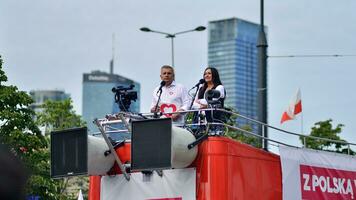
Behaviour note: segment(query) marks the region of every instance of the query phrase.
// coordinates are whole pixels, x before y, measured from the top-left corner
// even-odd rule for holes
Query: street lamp
[[[259,73],[258,87],[260,91],[258,93],[258,120],[263,123],[267,124],[267,91],[268,93],[267,84],[267,51],[268,45],[265,32],[264,29],[264,0],[260,0],[260,28],[259,35],[257,43],[258,57],[258,75]],[[268,140],[265,138],[268,138],[268,134],[267,129],[263,124],[260,128],[261,132],[261,134],[264,138],[262,141],[262,146],[267,152],[268,150]]]
[[[190,32],[199,31],[203,31],[207,28],[203,26],[199,26],[194,29],[184,31],[173,33],[169,33],[153,30],[149,29],[151,28],[144,27],[140,28],[141,31],[146,32],[150,32],[155,33],[162,34],[166,36],[166,38],[170,38],[171,39],[171,43],[172,61],[172,66],[174,66],[174,39],[176,36],[177,35],[186,33]]]

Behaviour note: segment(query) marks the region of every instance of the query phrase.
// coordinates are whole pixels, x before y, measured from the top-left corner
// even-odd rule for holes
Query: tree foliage
[[[0,142],[10,147],[12,153],[16,156],[20,158],[30,173],[30,177],[26,185],[26,194],[39,196],[43,199],[49,200],[68,199],[63,193],[64,180],[54,180],[50,178],[50,165],[49,144],[50,138],[41,134],[38,125],[46,125],[48,133],[52,130],[49,126],[56,130],[59,130],[76,126],[80,126],[84,123],[79,116],[74,113],[70,100],[58,103],[48,102],[43,106],[44,112],[37,117],[37,123],[35,120],[35,112],[28,107],[33,101],[27,93],[19,90],[16,86],[6,85],[7,77],[2,69],[3,62],[0,55]]]
[[[0,126],[0,138],[2,142],[7,144],[19,155],[23,155],[24,149],[31,155],[40,149],[46,147],[46,143],[45,139],[41,134],[38,128],[32,118],[34,112],[27,107],[34,101],[26,93],[22,91],[18,91],[18,88],[15,86],[8,86],[4,84],[7,80],[7,77],[2,69],[2,60],[0,55]]]
[[[311,136],[330,139],[342,142],[347,142],[338,135],[342,132],[342,130],[343,124],[338,124],[334,128],[332,124],[332,119],[327,119],[329,120],[322,121],[315,123],[311,130],[310,136]],[[348,154],[348,147],[346,144],[329,141],[318,139],[300,137],[300,140],[305,147],[320,150],[334,151],[335,152]],[[353,154],[353,153],[350,149],[350,153]]]
[[[49,167],[45,168],[50,164],[46,153],[48,146],[48,142],[44,136],[41,133],[33,119],[34,112],[30,109],[28,107],[33,101],[29,95],[22,91],[19,91],[17,87],[12,85],[8,86],[4,84],[7,80],[5,73],[2,69],[3,62],[0,56],[0,124],[1,122],[0,131],[0,142],[8,145],[13,153],[23,161],[31,175],[26,187],[26,193],[29,194],[43,195],[38,191],[44,191],[43,197],[47,199],[54,199],[46,194],[55,192],[56,184],[49,184],[53,182],[49,177]],[[39,179],[40,177],[42,181],[37,184],[34,184],[34,179]],[[46,187],[46,189],[41,190],[37,190],[36,187]]]
[[[251,145],[257,148],[261,148],[261,140],[258,138],[252,135],[245,133],[244,131],[252,132],[252,127],[249,125],[248,124],[242,125],[237,124],[237,116],[235,115],[231,115],[231,116],[227,122],[228,125],[237,127],[236,126],[241,127],[239,128],[243,130],[235,130],[227,128],[226,135],[228,137],[235,140],[240,141],[247,144]],[[232,111],[233,111],[233,108],[227,108]]]
[[[80,116],[76,114],[73,108],[72,101],[71,99],[67,99],[62,101],[45,101],[41,107],[42,111],[37,114],[37,124],[41,127],[45,127],[45,133],[48,143],[50,140],[49,136],[51,131],[58,131],[70,128],[77,127],[81,127],[85,125],[85,123]],[[66,191],[68,184],[68,179],[61,180],[55,180],[57,184],[56,185],[56,190],[57,198],[64,199],[71,199],[75,198],[74,194],[69,195]],[[50,166],[48,162],[47,165],[43,166],[44,171],[42,172],[49,176]],[[50,160],[50,152],[47,148],[43,155],[45,160]],[[42,182],[41,177],[37,177],[36,181]],[[82,179],[78,179],[81,183],[87,180]],[[40,190],[42,188],[37,188]]]
[[[55,131],[62,130],[75,127],[81,127],[85,125],[85,123],[81,118],[79,115],[77,115],[73,109],[72,100],[70,99],[65,99],[67,100],[59,101],[45,101],[43,105],[40,107],[44,110],[37,114],[37,122],[39,126],[42,126],[46,127],[46,134],[50,134],[50,131]]]

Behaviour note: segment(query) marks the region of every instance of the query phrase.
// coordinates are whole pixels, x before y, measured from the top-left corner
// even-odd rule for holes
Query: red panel
[[[128,163],[130,162],[131,158],[131,143],[125,142],[126,143],[122,146],[116,149],[116,152],[120,159],[123,164]],[[122,173],[115,160],[115,163],[111,170],[108,173],[109,175],[120,174]]]
[[[100,200],[100,193],[101,187],[100,189],[101,183],[101,176],[90,176],[89,187],[89,196],[88,194],[89,200]],[[116,148],[116,153],[118,154],[120,159],[122,162],[123,163],[129,162],[131,158],[131,153],[130,147],[131,149],[131,143],[125,143],[124,145],[117,149]],[[114,165],[108,174],[121,174],[121,171],[117,164],[116,165],[116,161]]]
[[[254,199],[278,200],[282,200],[282,182],[280,160],[279,156],[224,137],[210,137],[199,146],[199,152],[195,161],[190,167],[197,167],[197,186],[196,191],[198,200],[256,200]],[[100,200],[100,180],[90,178],[90,189],[89,194],[90,200]],[[125,145],[117,149],[116,151],[123,163],[130,161],[131,154],[130,151],[130,143],[125,143]],[[116,164],[111,171],[112,174],[122,173]]]
[[[202,200],[214,200],[218,199],[229,200],[264,199],[277,200],[282,199],[282,184],[280,160],[278,156],[224,137],[211,137],[199,146],[199,153],[196,161],[197,175],[197,199]]]
[[[125,163],[130,162],[131,158],[131,142],[125,142],[124,145],[117,149],[116,150],[117,154],[118,154],[120,159],[122,163]]]
[[[89,185],[89,195],[88,193],[89,200],[100,200],[100,190],[101,180],[101,176],[90,176]]]

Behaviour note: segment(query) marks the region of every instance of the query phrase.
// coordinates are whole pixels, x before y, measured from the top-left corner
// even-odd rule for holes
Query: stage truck
[[[56,179],[70,176],[89,175],[90,179],[88,196],[90,200],[115,200],[119,199],[132,200],[259,200],[277,200],[282,199],[282,173],[280,156],[272,153],[226,137],[225,134],[228,129],[252,135],[262,140],[267,138],[225,123],[234,115],[261,125],[263,129],[267,125],[224,109],[212,100],[217,91],[210,92],[206,97],[210,108],[199,110],[191,110],[179,113],[192,116],[183,124],[176,124],[168,117],[173,112],[141,114],[129,112],[130,103],[138,97],[131,88],[118,87],[113,89],[116,101],[123,112],[108,115],[102,118],[92,121],[98,126],[99,134],[88,135],[85,127],[52,132],[51,137],[51,176]],[[268,140],[272,142],[282,145],[279,141]],[[209,114],[211,120],[206,120]]]

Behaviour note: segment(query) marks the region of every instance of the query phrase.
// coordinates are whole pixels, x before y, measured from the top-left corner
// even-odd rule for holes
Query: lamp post
[[[140,28],[141,31],[145,32],[149,32],[161,34],[165,35],[166,38],[170,38],[171,40],[171,44],[172,62],[172,66],[174,66],[174,39],[176,36],[177,35],[191,32],[198,31],[203,31],[207,28],[203,26],[199,26],[194,29],[184,31],[173,33],[168,33],[160,31],[153,30],[149,28],[145,27]]]
[[[267,86],[267,51],[268,45],[265,32],[264,29],[264,0],[260,0],[260,26],[259,35],[257,43],[258,55],[258,72],[259,76],[258,85],[258,120],[263,123],[267,124],[267,91],[268,93]],[[261,133],[261,135],[266,138],[268,138],[268,132],[267,127],[263,126],[260,127]],[[267,152],[268,150],[268,142],[265,138],[262,141],[262,146]]]

